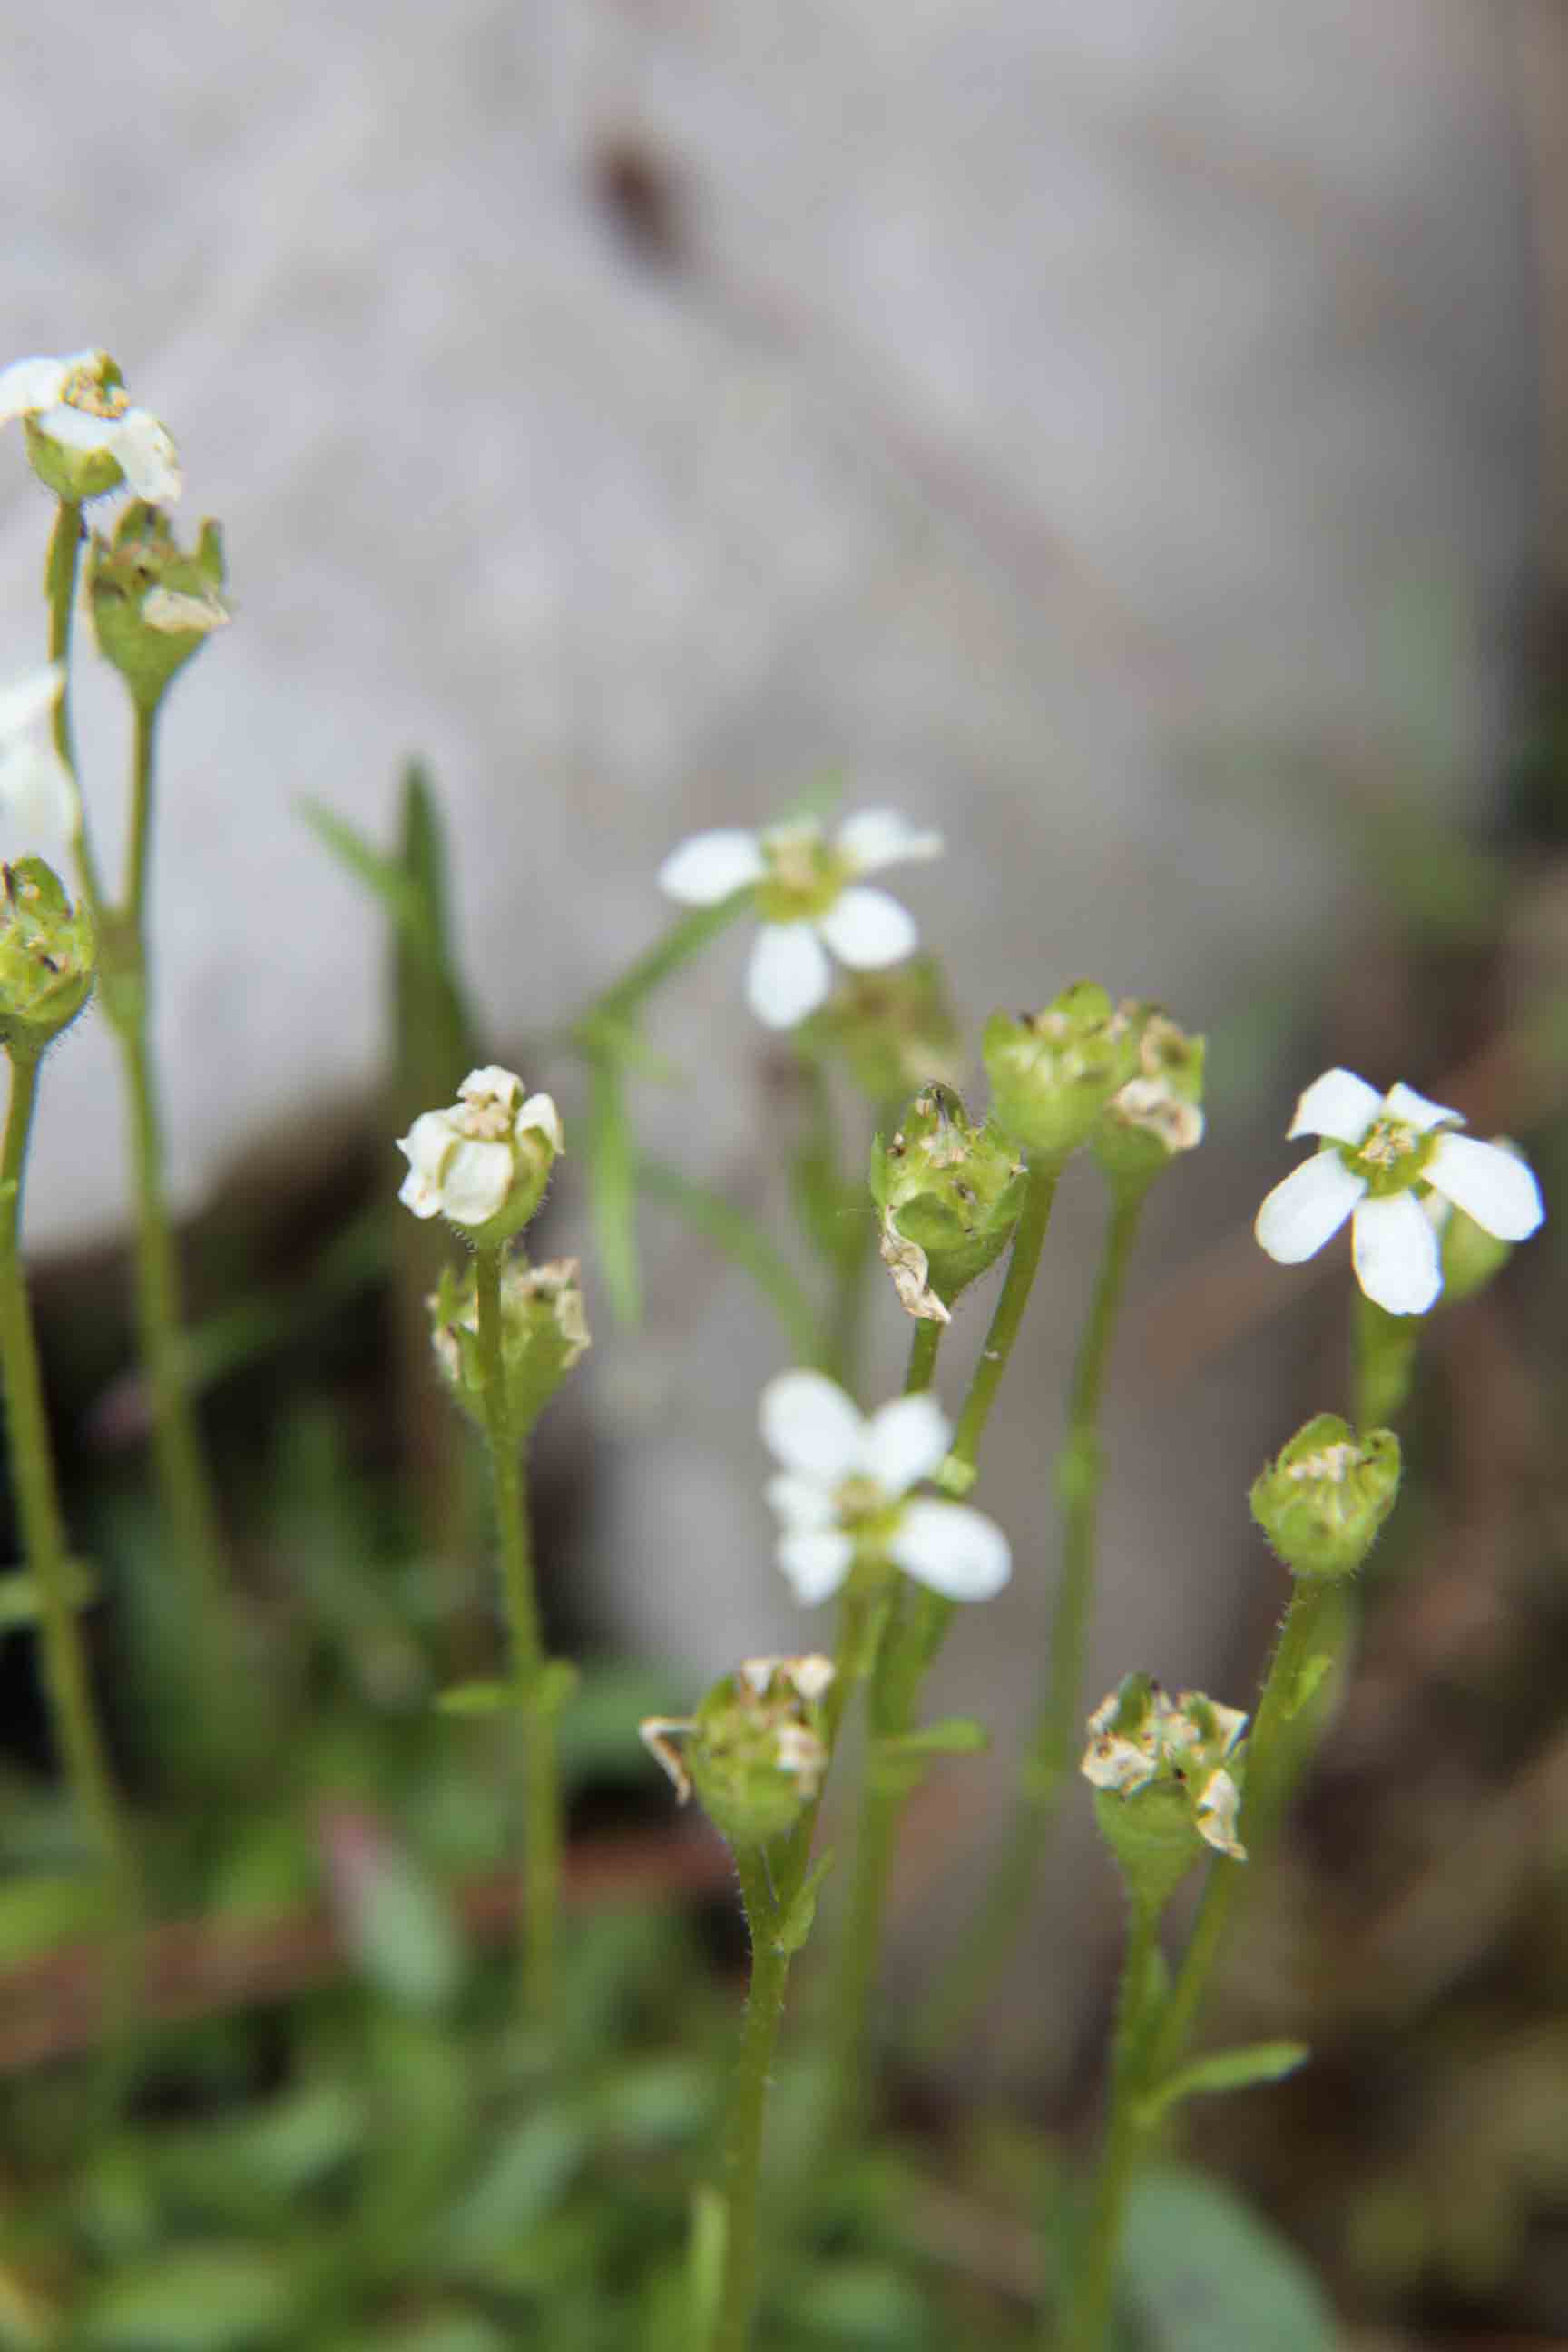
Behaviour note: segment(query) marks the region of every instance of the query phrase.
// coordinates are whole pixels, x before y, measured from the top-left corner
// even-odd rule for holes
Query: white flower
[[[915,1484],[934,1475],[950,1448],[952,1428],[933,1399],[924,1392],[901,1397],[866,1418],[836,1382],[815,1371],[795,1370],[775,1378],[762,1393],[760,1419],[763,1440],[785,1468],[768,1482],[768,1498],[783,1525],[776,1557],[804,1605],[820,1602],[843,1584],[859,1549],[875,1552],[952,1601],[992,1598],[1008,1580],[1011,1566],[1008,1541],[993,1521],[970,1507],[937,1498],[905,1499]]]
[[[791,1028],[824,1003],[833,984],[828,950],[851,970],[880,970],[909,957],[918,941],[914,921],[900,903],[881,888],[865,887],[859,878],[900,861],[928,859],[941,854],[941,835],[918,830],[895,810],[873,807],[845,819],[830,845],[820,823],[807,819],[757,833],[736,828],[700,833],[677,848],[658,869],[658,886],[677,901],[692,906],[714,906],[750,887],[763,924],[749,966],[745,991],[752,1009],[769,1028]]]
[[[556,1107],[549,1094],[524,1095],[523,1082],[514,1074],[491,1065],[470,1073],[459,1087],[459,1101],[450,1108],[421,1114],[397,1146],[410,1163],[398,1199],[422,1220],[444,1213],[453,1223],[470,1228],[486,1227],[505,1210],[520,1211],[519,1224],[537,1203],[554,1159],[564,1150],[563,1130]]]
[[[0,691],[0,808],[9,827],[29,843],[64,838],[74,830],[79,807],[75,787],[47,730],[64,682],[64,667],[57,663],[30,673]]]
[[[1279,1262],[1294,1265],[1310,1256],[1351,1217],[1355,1271],[1366,1296],[1393,1315],[1420,1314],[1432,1307],[1442,1288],[1439,1234],[1422,1204],[1429,1188],[1445,1196],[1497,1239],[1516,1243],[1535,1232],[1545,1215],[1539,1187],[1528,1165],[1508,1150],[1450,1132],[1463,1118],[1399,1083],[1381,1097],[1368,1083],[1347,1070],[1335,1067],[1302,1094],[1288,1134],[1326,1138],[1325,1148],[1299,1167],[1268,1194],[1258,1212],[1254,1231],[1262,1247]]]
[[[114,364],[103,352],[86,351],[58,358],[28,357],[0,370],[0,425],[19,419],[28,420],[58,448],[84,457],[101,453],[112,457],[135,497],[163,505],[180,497],[183,482],[174,446],[165,428],[151,412],[130,404]]]

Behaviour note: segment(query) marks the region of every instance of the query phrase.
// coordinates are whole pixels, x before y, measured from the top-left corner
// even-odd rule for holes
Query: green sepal
[[[778,1924],[773,1939],[775,1947],[781,1952],[794,1956],[803,1948],[814,1925],[818,1897],[823,1884],[833,1864],[834,1855],[829,1852],[823,1854],[812,1867],[786,1907]]]
[[[221,530],[212,520],[204,520],[195,551],[182,551],[162,509],[136,499],[124,510],[111,543],[94,535],[87,578],[87,592],[100,651],[122,675],[133,701],[143,709],[155,709],[174,676],[230,617],[221,597],[226,573]],[[161,593],[184,600],[189,626],[163,625],[148,616]]]
[[[77,1018],[91,996],[98,968],[98,943],[92,919],[85,902],[74,908],[58,877],[44,859],[27,856],[0,868],[0,1042],[10,1051],[34,1055]]]
[[[1310,2046],[1296,2041],[1281,2040],[1259,2042],[1206,2055],[1183,2065],[1139,2100],[1137,2111],[1141,2127],[1151,2130],[1174,2106],[1192,2096],[1229,2093],[1286,2079],[1310,2060]]]
[[[993,1093],[994,1117],[1006,1134],[1046,1162],[1061,1161],[1090,1139],[1110,1099],[1136,1073],[1138,1033],[1126,1010],[1114,1007],[1105,989],[1085,981],[1072,984],[1039,1012],[1014,1016],[999,1011],[986,1023],[982,1046]]]

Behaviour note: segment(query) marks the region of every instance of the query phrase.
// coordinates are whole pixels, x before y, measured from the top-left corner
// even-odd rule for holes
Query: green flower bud
[[[194,553],[182,551],[161,509],[139,500],[127,508],[111,543],[94,534],[88,574],[88,592],[100,650],[122,674],[133,700],[142,709],[155,708],[176,672],[200,649],[214,630],[226,625],[231,616],[219,593],[226,576],[219,526],[205,520]]]
[[[903,1305],[912,1316],[946,1323],[951,1301],[995,1260],[1010,1239],[1022,1208],[1026,1179],[1023,1161],[992,1122],[974,1127],[955,1091],[932,1083],[911,1103],[890,1143],[876,1138],[871,1155],[868,1187],[881,1216],[881,1253]]]
[[[692,1718],[646,1718],[639,1734],[670,1778],[683,1804],[694,1791],[726,1841],[736,1847],[759,1845],[792,1831],[805,1807],[816,1801],[828,1760],[821,1703],[836,1672],[830,1660],[816,1654],[795,1657],[750,1658],[711,1687]]]
[[[828,1003],[797,1029],[796,1038],[805,1050],[843,1062],[858,1089],[876,1105],[888,1104],[931,1082],[956,1084],[963,1069],[963,1044],[936,957],[923,954],[892,969],[844,974]]]
[[[1138,1006],[1132,1015],[1136,1037],[1136,1071],[1106,1104],[1092,1142],[1096,1155],[1111,1184],[1145,1185],[1179,1154],[1196,1147],[1205,1131],[1202,1103],[1205,1040],[1189,1035],[1155,1006]]]
[[[86,905],[73,908],[58,877],[42,858],[28,856],[0,867],[5,894],[0,898],[0,1038],[8,1051],[36,1053],[73,1022],[91,995],[96,972],[96,939]]]
[[[1136,1902],[1162,1909],[1189,1869],[1211,1849],[1240,1862],[1247,1856],[1235,1833],[1241,1794],[1234,1769],[1247,1716],[1191,1691],[1173,1699],[1145,1675],[1128,1675],[1088,1721],[1089,1741],[1079,1769],[1097,1790],[1096,1816]]]
[[[987,1023],[984,1039],[984,1059],[993,1091],[993,1113],[1002,1129],[1030,1151],[1048,1160],[1063,1160],[1091,1138],[1111,1097],[1137,1073],[1138,1030],[1128,1007],[1113,1007],[1104,989],[1086,982],[1073,984],[1039,1013],[1013,1016],[998,1012]]]
[[[516,1430],[528,1430],[591,1344],[575,1258],[532,1266],[520,1255],[502,1265],[500,1285],[502,1363],[508,1416]],[[459,1403],[479,1423],[485,1420],[485,1385],[479,1349],[476,1266],[471,1259],[460,1274],[443,1268],[437,1292],[429,1297],[433,1344],[440,1371]]]
[[[1359,1438],[1343,1419],[1325,1412],[1308,1423],[1259,1475],[1250,1492],[1251,1511],[1277,1554],[1294,1575],[1337,1578],[1352,1574],[1360,1567],[1396,1500],[1401,1473],[1400,1440],[1390,1429],[1375,1429]]]

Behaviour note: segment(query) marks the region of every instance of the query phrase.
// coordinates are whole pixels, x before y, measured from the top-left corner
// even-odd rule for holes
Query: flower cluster
[[[183,483],[174,445],[162,423],[149,410],[131,404],[116,363],[102,351],[86,351],[61,357],[28,357],[0,370],[0,425],[20,419],[27,434],[29,457],[41,479],[58,496],[77,503],[127,485],[138,498],[162,504],[179,499]]]
[[[1434,1305],[1443,1287],[1440,1234],[1423,1203],[1431,1192],[1440,1194],[1498,1240],[1516,1243],[1535,1232],[1545,1215],[1539,1188],[1526,1163],[1506,1148],[1456,1134],[1464,1118],[1400,1083],[1381,1097],[1363,1078],[1336,1067],[1314,1082],[1300,1097],[1288,1134],[1324,1138],[1324,1147],[1272,1190],[1258,1213],[1255,1229],[1260,1245],[1279,1262],[1294,1265],[1312,1255],[1350,1219],[1355,1271],[1366,1297],[1393,1315],[1423,1314]]]
[[[831,1660],[818,1654],[750,1657],[712,1686],[692,1717],[647,1717],[638,1727],[642,1739],[671,1780],[682,1804],[695,1792],[716,1825],[733,1846],[753,1846],[791,1831],[804,1808],[816,1801],[830,1758],[821,1706],[837,1671]]]
[[[520,1229],[537,1208],[555,1160],[565,1150],[563,1125],[553,1100],[547,1093],[526,1094],[522,1079],[504,1068],[489,1066],[470,1072],[458,1089],[459,1101],[449,1108],[421,1114],[397,1146],[410,1164],[398,1198],[416,1216],[426,1220],[440,1214],[486,1244],[499,1242]]]
[[[1127,1677],[1088,1720],[1089,1741],[1079,1769],[1096,1789],[1125,1800],[1159,1785],[1179,1791],[1190,1813],[1192,1827],[1207,1844],[1235,1860],[1247,1859],[1236,1834],[1240,1790],[1227,1767],[1247,1722],[1245,1713],[1215,1703],[1200,1693],[1184,1692],[1173,1699],[1146,1675]]]
[[[761,1405],[761,1433],[784,1469],[769,1482],[768,1498],[782,1524],[776,1557],[803,1604],[819,1603],[841,1587],[858,1560],[888,1562],[953,1601],[994,1597],[1008,1580],[1012,1563],[1007,1539],[990,1518],[965,1505],[933,1497],[910,1498],[910,1490],[939,1469],[951,1445],[952,1428],[933,1399],[924,1392],[899,1398],[866,1418],[836,1383],[814,1370],[795,1370],[778,1377],[763,1391]]]
[[[900,903],[881,888],[866,887],[861,877],[894,864],[934,857],[943,846],[939,834],[919,831],[896,811],[873,807],[845,819],[830,844],[819,821],[805,819],[758,832],[723,828],[697,835],[674,850],[659,869],[658,885],[672,898],[693,907],[716,905],[748,889],[763,925],[752,954],[746,982],[747,1000],[757,1017],[772,1029],[791,1028],[826,1003],[833,982],[828,950],[852,971],[879,970],[903,961],[916,946],[915,923]]]

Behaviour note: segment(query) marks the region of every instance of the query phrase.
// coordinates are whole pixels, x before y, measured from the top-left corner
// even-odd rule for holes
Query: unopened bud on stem
[[[1350,1575],[1359,1569],[1394,1505],[1401,1476],[1401,1448],[1395,1433],[1380,1428],[1359,1437],[1341,1417],[1325,1412],[1306,1424],[1256,1480],[1250,1496],[1252,1513],[1281,1560],[1294,1575],[1335,1578]]]

